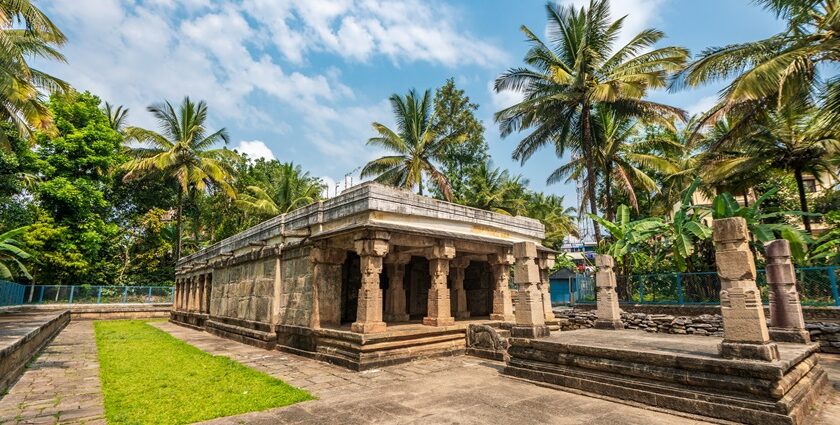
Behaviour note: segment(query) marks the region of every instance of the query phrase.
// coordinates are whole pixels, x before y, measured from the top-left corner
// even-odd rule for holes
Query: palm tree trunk
[[[605,214],[608,221],[615,221],[615,214],[611,192],[611,173],[612,165],[609,161],[606,166],[604,178],[605,178],[605,202],[606,210]]]
[[[795,177],[799,196],[800,206],[801,211],[808,214],[808,208],[806,195],[802,173],[802,169],[795,169],[794,172]],[[811,232],[810,219],[807,215],[803,215],[803,222],[806,232],[810,234]]]
[[[421,176],[418,182],[418,194],[421,196],[423,196],[423,183],[422,176]]]
[[[182,220],[182,206],[183,196],[181,188],[179,186],[177,194],[176,224],[176,243],[174,256],[176,261],[180,259],[181,255],[181,249],[182,241],[181,243]]]
[[[597,215],[597,193],[595,169],[592,154],[591,131],[589,123],[590,119],[589,102],[584,102],[582,110],[581,124],[583,128],[582,153],[584,157],[587,173],[587,192],[589,199],[591,213]],[[594,235],[596,242],[601,243],[600,225],[596,221],[592,220],[593,225]]]
[[[749,207],[748,196],[746,188],[745,191],[744,190],[743,195],[744,207]]]

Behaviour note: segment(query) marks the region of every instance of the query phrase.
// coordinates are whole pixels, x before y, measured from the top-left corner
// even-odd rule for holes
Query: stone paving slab
[[[104,406],[99,377],[99,366],[92,322],[71,322],[39,355],[5,396],[0,399],[0,424],[104,424]]]
[[[16,342],[31,332],[42,326],[46,323],[60,315],[63,311],[18,311],[10,310],[0,314],[0,350],[5,348]]]
[[[479,424],[495,423],[528,424],[647,424],[677,425],[706,423],[661,412],[542,387],[500,375],[503,363],[464,356],[429,359],[362,372],[356,372],[296,355],[256,348],[169,323],[158,322],[153,325],[194,346],[215,355],[223,355],[312,392],[320,399],[292,406],[213,420],[206,424],[367,424],[371,423],[432,424]]]

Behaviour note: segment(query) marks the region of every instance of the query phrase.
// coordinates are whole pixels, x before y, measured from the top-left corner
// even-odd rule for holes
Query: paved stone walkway
[[[642,408],[542,387],[500,375],[501,363],[464,356],[424,360],[359,373],[299,356],[256,348],[165,322],[158,322],[153,325],[211,354],[225,356],[312,392],[319,400],[281,408],[212,420],[206,424],[370,424],[485,424],[489,423],[532,424],[624,424],[677,425],[706,423]]]
[[[104,424],[104,407],[99,378],[99,366],[92,322],[72,322],[46,347],[5,396],[0,399],[0,424]]]

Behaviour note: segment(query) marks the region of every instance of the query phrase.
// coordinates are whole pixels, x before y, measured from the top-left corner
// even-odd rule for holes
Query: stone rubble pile
[[[622,310],[621,317],[625,329],[641,330],[652,333],[660,333],[700,335],[723,337],[723,329],[722,316],[718,314],[704,314],[696,316],[676,316],[665,314],[629,313]],[[806,323],[806,328],[809,332],[812,341],[820,343],[821,352],[840,354],[840,323],[826,322]],[[589,328],[593,328],[597,315],[595,310],[556,309],[554,311],[558,319],[568,319],[567,325],[563,322],[562,331]]]

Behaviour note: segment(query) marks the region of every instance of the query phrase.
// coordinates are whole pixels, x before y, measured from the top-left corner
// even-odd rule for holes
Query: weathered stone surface
[[[4,393],[7,388],[16,380],[23,371],[25,365],[38,351],[52,340],[70,321],[70,313],[67,309],[62,311],[15,311],[0,313],[0,394]]]
[[[614,264],[614,259],[608,255],[596,255],[596,265],[598,268],[596,274],[597,300],[597,319],[594,325],[599,329],[622,329],[623,325],[620,319],[620,310],[618,304],[618,297],[615,290],[616,286],[616,278],[613,270]]]
[[[804,329],[805,324],[798,293],[796,287],[796,275],[791,256],[789,241],[781,239],[772,241],[765,245],[767,281],[769,287],[770,323],[769,332],[772,340],[783,342],[789,342],[810,343],[809,334]]]
[[[543,298],[538,286],[540,282],[540,274],[536,259],[537,252],[535,244],[528,242],[516,243],[513,250],[516,261],[516,265],[514,269],[514,280],[517,285],[517,295],[518,299],[515,312],[516,323],[510,333],[515,336],[536,338],[548,336],[549,330],[545,323],[545,312],[543,306]]]
[[[493,326],[478,324],[470,324],[467,331],[466,353],[470,355],[502,361],[507,359],[507,354],[508,342],[504,334],[509,332]]]
[[[714,220],[713,225],[716,264],[721,284],[720,300],[724,326],[724,342],[720,347],[722,356],[729,357],[742,355],[761,360],[774,361],[777,351],[770,340],[759,292],[754,280],[756,275],[754,259],[748,245],[748,232],[745,220],[740,217]],[[754,348],[745,347],[744,344],[755,344]]]
[[[508,283],[509,279],[510,267],[514,260],[513,256],[507,253],[502,253],[489,256],[489,261],[493,271],[494,284],[492,306],[491,320],[498,320],[511,322],[515,320],[510,290]]]

